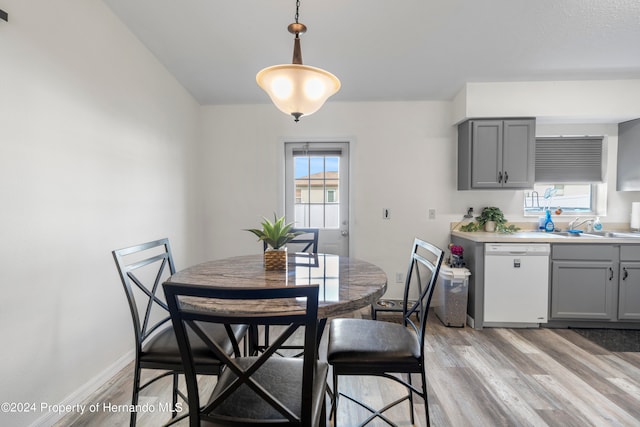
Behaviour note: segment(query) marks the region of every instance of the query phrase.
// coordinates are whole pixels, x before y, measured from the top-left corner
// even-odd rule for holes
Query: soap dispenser
[[[593,224],[593,230],[596,231],[601,231],[602,229],[602,224],[599,217],[596,217],[596,219]]]
[[[546,232],[552,232],[555,230],[555,226],[552,220],[550,210],[546,210],[546,215],[544,228]]]

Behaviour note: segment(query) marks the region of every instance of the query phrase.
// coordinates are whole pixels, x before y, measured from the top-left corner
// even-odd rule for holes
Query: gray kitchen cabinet
[[[638,168],[638,160],[640,157],[640,119],[636,119],[618,124],[618,143],[617,166],[617,178],[616,189],[619,191],[640,191],[640,168]]]
[[[624,245],[620,247],[620,268],[618,318],[621,320],[640,320],[640,245]]]
[[[485,189],[517,189],[532,188],[534,183],[535,169],[535,119],[472,119],[461,123],[458,128],[458,190]]]
[[[614,320],[616,316],[616,302],[618,279],[618,247],[611,245],[552,245],[552,264],[550,316],[553,319],[608,320]]]

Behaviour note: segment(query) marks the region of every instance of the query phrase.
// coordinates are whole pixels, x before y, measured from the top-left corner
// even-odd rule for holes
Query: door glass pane
[[[295,190],[295,227],[304,227],[338,229],[340,224],[339,209],[339,190],[340,186],[339,167],[340,157],[336,155],[323,155],[308,153],[308,155],[296,155],[294,163]]]

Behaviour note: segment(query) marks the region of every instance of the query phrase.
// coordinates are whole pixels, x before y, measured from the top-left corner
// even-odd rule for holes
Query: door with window
[[[349,256],[349,172],[349,147],[347,142],[332,143],[327,142],[299,143],[287,142],[285,146],[285,211],[288,222],[293,222],[296,228],[319,228],[319,252]]]

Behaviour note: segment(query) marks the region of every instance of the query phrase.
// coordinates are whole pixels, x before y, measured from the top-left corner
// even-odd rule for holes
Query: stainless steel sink
[[[607,236],[585,233],[581,233],[569,232],[565,231],[563,232],[554,232],[550,234],[554,234],[572,238],[598,238],[605,237]]]
[[[565,231],[546,233],[548,232],[526,231],[521,231],[506,235],[512,237],[516,237],[524,239],[549,238],[575,238],[579,239],[596,238],[594,239],[603,238],[609,238],[640,239],[640,232],[624,232],[604,231],[596,232],[598,231],[578,233]]]
[[[549,234],[553,234],[567,237],[580,238],[628,238],[633,239],[635,238],[640,239],[640,233],[630,232],[599,231],[583,232],[582,233],[563,231],[565,232],[555,232]]]
[[[623,238],[640,239],[640,233],[636,232],[624,232],[602,231],[598,232],[596,231],[582,234],[586,237],[600,237],[619,238]]]

